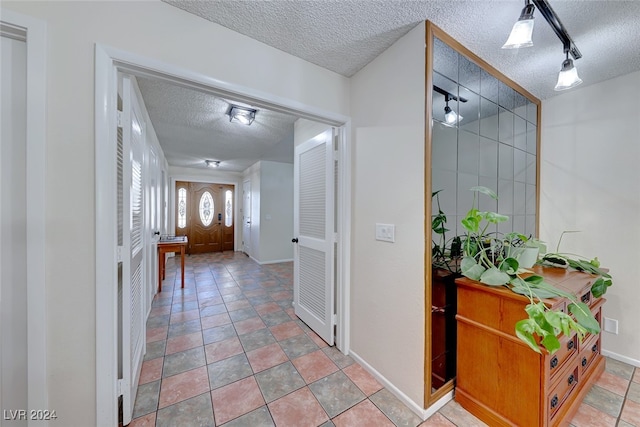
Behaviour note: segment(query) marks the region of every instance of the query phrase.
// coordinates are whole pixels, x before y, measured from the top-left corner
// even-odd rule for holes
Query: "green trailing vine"
[[[518,233],[509,233],[503,239],[489,232],[490,228],[502,222],[508,221],[509,217],[495,212],[482,212],[477,208],[478,194],[484,194],[497,201],[496,193],[485,187],[471,187],[474,194],[472,208],[460,222],[466,231],[466,235],[463,245],[463,256],[461,264],[461,274],[489,286],[505,286],[514,292],[525,296],[530,300],[525,310],[529,318],[518,321],[515,326],[515,335],[536,352],[541,352],[535,337],[539,337],[541,345],[552,354],[560,348],[559,334],[570,336],[574,331],[581,341],[587,332],[595,334],[600,332],[599,324],[586,304],[577,300],[576,296],[561,290],[546,282],[544,278],[520,267],[518,259],[512,253],[516,241],[525,243],[531,239]],[[609,274],[600,268],[597,257],[590,261],[572,258],[568,254],[555,253],[543,255],[542,264],[574,268],[598,276],[591,289],[594,297],[601,297],[612,283]],[[571,301],[568,308],[570,314],[551,309],[544,304],[543,299],[556,297],[564,297]]]

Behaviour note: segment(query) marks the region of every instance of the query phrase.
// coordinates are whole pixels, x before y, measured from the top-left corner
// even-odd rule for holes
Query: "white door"
[[[145,210],[145,241],[149,243],[145,245],[146,253],[147,275],[145,283],[145,320],[151,309],[151,303],[158,287],[158,268],[157,245],[160,234],[160,204],[161,192],[160,188],[161,178],[161,172],[157,155],[152,145],[147,144],[146,150],[147,154],[146,159],[147,160],[146,179],[147,185],[145,194],[146,199]]]
[[[331,346],[334,342],[334,246],[335,242],[334,215],[334,148],[332,131],[329,130],[296,147],[294,154],[294,240],[297,244],[294,253],[294,296],[295,314]]]
[[[123,244],[121,252],[122,260],[121,326],[121,357],[122,375],[121,390],[123,398],[123,425],[127,425],[131,420],[145,347],[144,297],[143,295],[145,279],[144,262],[144,205],[143,190],[144,186],[143,173],[144,131],[139,107],[129,77],[123,77],[122,148],[122,230]]]
[[[250,251],[251,233],[251,180],[243,181],[243,205],[242,210],[243,220],[242,237],[243,243],[242,241],[243,252],[248,255],[251,255]]]
[[[11,419],[10,426],[27,426],[27,420],[16,421],[9,411],[28,408],[28,361],[33,355],[29,353],[28,330],[28,300],[27,279],[29,272],[27,240],[29,223],[28,217],[27,166],[29,161],[27,147],[27,114],[25,105],[27,101],[27,40],[16,35],[6,36],[4,24],[0,24],[0,74],[2,95],[0,109],[0,300],[0,405],[4,420]]]

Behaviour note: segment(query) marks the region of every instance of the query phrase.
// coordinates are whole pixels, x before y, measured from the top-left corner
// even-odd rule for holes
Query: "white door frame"
[[[29,195],[26,202],[26,224],[28,269],[27,274],[27,343],[28,347],[27,368],[27,398],[28,408],[53,409],[48,407],[47,359],[46,284],[45,276],[46,264],[45,252],[46,244],[45,209],[46,193],[45,161],[46,157],[46,59],[47,29],[44,21],[2,8],[2,22],[25,28],[27,36],[27,100],[26,119],[27,123],[26,144],[26,190]],[[47,426],[48,421],[30,421],[28,425]]]
[[[115,149],[117,75],[118,71],[136,75],[144,74],[161,78],[183,86],[206,91],[279,111],[292,113],[300,117],[340,127],[339,178],[341,183],[339,191],[339,232],[341,236],[338,246],[338,300],[337,304],[339,327],[337,335],[337,345],[344,353],[349,354],[349,319],[351,198],[350,121],[348,117],[254,89],[226,82],[170,64],[96,43],[95,50],[95,147],[96,169],[96,224],[102,224],[96,231],[96,426],[110,426],[117,425],[117,294],[115,285],[117,278],[116,216],[114,207],[117,201],[115,167],[104,159],[115,159]],[[174,191],[175,183],[172,177],[171,182]]]

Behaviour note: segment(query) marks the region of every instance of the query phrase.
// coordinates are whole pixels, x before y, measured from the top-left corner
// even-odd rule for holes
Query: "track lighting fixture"
[[[230,118],[230,122],[236,122],[241,123],[248,126],[254,121],[257,110],[255,109],[233,105],[231,106],[227,114],[228,114]]]
[[[569,53],[567,50],[566,55],[566,59],[563,61],[561,70],[559,73],[557,83],[553,90],[559,91],[566,90],[577,86],[583,82],[579,77],[577,72],[577,68],[573,65],[573,60],[569,58]]]
[[[444,109],[445,113],[444,118],[446,123],[450,125],[453,125],[459,122],[463,119],[463,117],[450,108],[448,104],[449,100],[449,96],[445,94],[445,107]]]
[[[529,0],[525,0],[525,5],[518,20],[513,26],[507,41],[502,47],[504,49],[514,49],[524,47],[529,47],[533,45],[532,36],[534,25],[534,19],[533,15],[535,8],[533,4],[531,4]]]
[[[449,126],[453,126],[462,121],[464,118],[449,106],[449,101],[458,101],[464,103],[468,101],[466,98],[456,96],[443,89],[439,87],[434,85],[433,88],[437,93],[439,93],[445,97],[444,118],[444,124]]]
[[[205,164],[209,167],[213,167],[216,168],[220,166],[220,161],[209,160],[205,160]]]
[[[562,43],[566,58],[563,62],[556,86],[554,90],[566,90],[578,85],[583,82],[577,75],[577,70],[573,64],[573,60],[569,58],[569,53],[576,60],[581,58],[582,54],[575,45],[562,23],[551,7],[547,0],[525,0],[525,6],[522,11],[519,19],[514,25],[511,33],[503,48],[515,48],[532,46],[531,35],[533,28],[533,14],[535,7],[540,12],[556,34]]]

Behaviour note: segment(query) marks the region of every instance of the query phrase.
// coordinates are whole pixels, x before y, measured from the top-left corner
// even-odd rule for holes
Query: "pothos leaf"
[[[472,257],[463,257],[461,264],[461,272],[464,276],[469,278],[473,280],[479,280],[486,269],[480,265],[476,263],[475,259]]]
[[[549,335],[545,335],[541,341],[541,343],[548,351],[551,354],[555,353],[561,347],[559,339],[553,334],[547,334]]]
[[[612,285],[612,281],[608,279],[606,281],[603,277],[599,277],[593,284],[591,288],[591,291],[594,297],[594,298],[598,298],[605,294],[607,290],[608,287]]]
[[[480,282],[492,286],[500,286],[509,283],[510,279],[509,275],[501,271],[495,267],[491,267],[482,273],[480,278]]]
[[[575,302],[568,306],[570,313],[574,315],[577,323],[585,328],[587,332],[594,334],[598,334],[600,331],[600,327],[599,323],[595,318],[587,305],[581,302]]]
[[[518,321],[515,325],[515,332],[517,337],[526,344],[533,350],[538,353],[542,353],[539,348],[533,335],[535,331],[535,322],[531,319],[525,319]]]
[[[498,197],[496,193],[492,190],[486,187],[482,186],[475,186],[470,188],[470,191],[475,191],[487,195],[495,200],[498,200]]]

